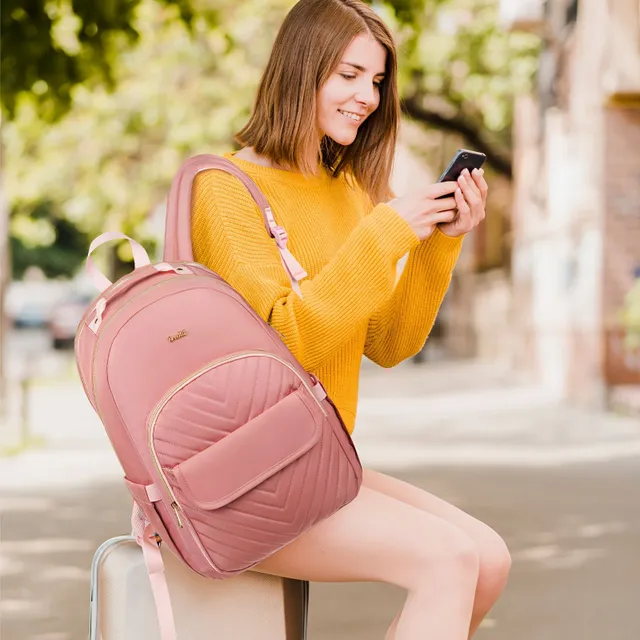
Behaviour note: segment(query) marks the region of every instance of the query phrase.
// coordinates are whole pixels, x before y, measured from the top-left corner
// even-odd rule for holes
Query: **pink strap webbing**
[[[266,229],[270,236],[274,238],[278,247],[283,265],[294,289],[302,298],[298,282],[308,274],[287,248],[288,237],[284,228],[277,225],[268,202],[265,197],[251,178],[229,160],[212,154],[201,154],[191,158],[182,165],[173,180],[168,200],[165,233],[164,260],[169,262],[174,261],[193,261],[193,252],[191,238],[191,201],[193,181],[199,172],[207,170],[222,170],[238,178],[248,190],[262,213]]]
[[[142,549],[154,599],[159,627],[161,640],[177,640],[177,635],[170,596],[164,568],[164,564],[153,526],[148,522],[141,508],[134,502],[132,517],[132,534]]]
[[[86,263],[86,270],[91,280],[100,291],[106,290],[112,283],[97,267],[93,261],[91,255],[95,249],[107,242],[117,239],[123,239],[128,240],[131,246],[135,268],[140,268],[149,264],[150,262],[148,255],[144,248],[136,241],[122,233],[118,232],[105,232],[93,240],[89,248]]]

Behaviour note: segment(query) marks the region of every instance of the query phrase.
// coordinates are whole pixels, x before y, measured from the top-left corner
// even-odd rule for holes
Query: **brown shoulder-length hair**
[[[372,9],[360,0],[300,0],[287,15],[279,31],[259,86],[252,115],[246,125],[235,137],[242,146],[252,146],[255,152],[288,169],[313,174],[317,169],[312,160],[316,157],[334,177],[343,173],[368,194],[374,204],[389,199],[391,195],[389,183],[398,132],[400,113],[397,85],[397,57],[392,35],[384,23]],[[380,105],[362,124],[352,145],[344,146],[326,137],[319,141],[316,123],[316,97],[319,89],[336,69],[348,45],[360,34],[371,34],[386,50],[385,77],[380,90]]]

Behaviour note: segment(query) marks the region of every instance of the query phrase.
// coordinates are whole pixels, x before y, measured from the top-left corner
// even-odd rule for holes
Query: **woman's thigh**
[[[322,521],[254,568],[258,571],[291,578],[327,582],[376,581],[392,583],[405,588],[413,588],[417,576],[424,581],[431,567],[435,576],[442,576],[441,568],[449,561],[477,568],[478,559],[474,543],[460,528],[426,512],[368,487],[363,486],[355,499],[330,517]]]
[[[365,469],[363,477],[363,486],[393,498],[446,521],[460,528],[476,543],[481,556],[494,550],[500,551],[504,544],[498,534],[487,525],[451,504],[422,489],[401,480],[373,470]]]

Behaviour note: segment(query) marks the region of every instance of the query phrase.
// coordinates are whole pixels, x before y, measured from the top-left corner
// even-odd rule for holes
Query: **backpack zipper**
[[[77,366],[79,377],[83,388],[91,405],[95,408],[94,402],[92,401],[89,393],[88,386],[85,379],[82,371],[82,367]],[[79,326],[78,332],[74,341],[74,354],[77,360],[78,358],[77,345],[79,345],[80,339],[85,326],[84,319]]]
[[[96,384],[96,368],[95,363],[99,345],[105,330],[114,319],[130,304],[138,298],[156,287],[167,284],[176,278],[187,278],[191,279],[201,277],[196,275],[176,275],[152,285],[141,291],[124,303],[121,307],[117,309],[111,317],[102,325],[100,333],[97,335],[92,354],[91,367],[91,387],[95,404],[93,404],[95,410],[104,426],[105,423],[99,405]]]
[[[78,333],[74,341],[74,351],[76,354],[75,345],[79,343],[79,339],[85,327],[85,323],[89,315],[95,311],[95,306],[91,305],[84,314],[79,324],[79,328]],[[130,273],[124,276],[101,294],[110,294],[136,274],[136,269]],[[199,267],[218,279],[222,278],[211,270],[196,262],[179,261],[175,261],[170,264],[181,264]],[[114,315],[114,316],[130,302],[146,292],[153,287],[173,279],[173,277],[171,277],[140,292],[124,304]],[[79,376],[83,387],[87,396],[89,397],[88,386],[80,367],[78,367]],[[100,336],[97,336],[96,343],[92,357],[92,368],[94,363],[93,356]],[[186,276],[187,277],[201,276],[204,274],[195,274]],[[95,398],[95,391],[93,383],[92,386]],[[108,325],[111,319],[104,325]],[[92,371],[92,379],[93,377],[93,369]],[[184,275],[179,277],[186,277]],[[98,410],[96,409],[100,417]]]
[[[189,275],[177,275],[163,280],[160,282],[153,284],[126,301],[121,307],[117,309],[111,317],[102,325],[100,333],[97,337],[92,356],[92,387],[93,393],[97,405],[95,366],[95,361],[101,339],[106,329],[115,318],[126,308],[133,302],[153,289],[160,286],[165,285],[171,282],[176,278],[190,279],[202,277],[203,276]]]

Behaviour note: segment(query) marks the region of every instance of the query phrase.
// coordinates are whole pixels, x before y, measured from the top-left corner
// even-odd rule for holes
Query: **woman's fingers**
[[[448,197],[444,198],[439,198],[434,200],[435,211],[444,211],[448,210],[455,209],[456,205],[456,201],[454,197]]]
[[[452,237],[456,237],[466,234],[478,225],[485,218],[485,207],[487,187],[481,172],[474,173],[473,176],[465,169],[458,179],[458,187],[454,193],[457,215],[439,226],[442,232]]]
[[[488,188],[482,172],[475,169],[472,173],[465,169],[455,182],[438,183],[427,188],[426,198],[432,201],[427,219],[429,224],[438,225],[441,231],[453,237],[459,236],[469,232],[479,224],[485,217],[485,205]]]
[[[459,187],[454,194],[454,198],[461,220],[465,218],[471,218],[471,209],[464,196],[462,191]]]
[[[441,182],[430,185],[426,188],[425,192],[425,197],[429,199],[435,199],[450,195],[454,192],[457,187],[456,181],[448,181],[446,182]]]
[[[472,227],[480,223],[485,218],[485,207],[484,200],[480,188],[468,172],[463,172],[459,181],[461,191],[470,210],[470,220],[473,222]]]
[[[471,175],[473,180],[477,186],[481,194],[482,200],[485,205],[486,203],[488,191],[488,185],[484,177],[484,169],[474,169]]]
[[[458,214],[458,210],[454,208],[450,208],[450,209],[437,212],[432,214],[431,221],[434,225],[445,223],[449,223],[455,220]]]
[[[466,200],[470,207],[477,203],[481,202],[481,193],[479,188],[471,177],[468,170],[464,169],[458,179],[458,184]]]

